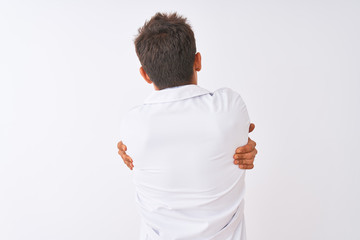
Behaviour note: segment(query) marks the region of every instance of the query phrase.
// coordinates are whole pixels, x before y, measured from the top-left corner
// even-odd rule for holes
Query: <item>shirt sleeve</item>
[[[234,106],[242,117],[243,117],[246,124],[249,125],[250,125],[250,118],[248,112],[247,107],[240,94],[232,90],[234,94]]]
[[[250,118],[248,112],[247,107],[240,94],[237,92],[229,88],[222,88],[218,90],[224,93],[223,98],[224,96],[224,105],[227,106],[228,110],[235,113],[237,118],[243,122],[243,124],[250,125]]]

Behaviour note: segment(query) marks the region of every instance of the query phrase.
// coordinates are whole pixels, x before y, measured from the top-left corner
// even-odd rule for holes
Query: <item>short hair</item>
[[[190,84],[193,76],[193,67],[196,51],[196,46],[194,34],[189,23],[188,24],[187,19],[175,13],[177,12],[168,14],[158,12],[138,30],[138,34],[134,40],[136,52],[142,66],[152,81],[160,90],[166,88]]]

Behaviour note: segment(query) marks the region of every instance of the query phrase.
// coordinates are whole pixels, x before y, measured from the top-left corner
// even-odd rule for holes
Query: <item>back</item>
[[[245,172],[233,164],[233,155],[236,147],[245,145],[248,139],[249,119],[246,107],[239,94],[227,88],[220,89],[212,93],[196,85],[187,85],[154,92],[142,105],[131,110],[123,121],[122,126],[122,138],[128,149],[128,154],[134,159],[134,181],[137,193],[137,201],[143,221],[141,239],[222,239],[245,239],[245,231],[243,223],[244,192],[245,188],[244,183]]]

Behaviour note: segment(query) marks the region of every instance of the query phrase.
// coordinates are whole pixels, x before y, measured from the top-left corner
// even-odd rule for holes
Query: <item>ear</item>
[[[145,71],[142,66],[141,66],[139,70],[140,70],[140,72],[141,76],[145,79],[144,80],[150,84],[152,83],[152,82],[149,77]]]
[[[201,55],[198,51],[195,56],[194,67],[195,71],[200,71],[202,67],[201,62]]]

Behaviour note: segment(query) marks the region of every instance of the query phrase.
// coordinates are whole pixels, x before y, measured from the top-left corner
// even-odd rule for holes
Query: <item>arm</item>
[[[257,153],[256,144],[256,142],[255,142],[249,138],[247,144],[241,147],[237,148],[233,157],[234,159],[234,164],[239,166],[239,168],[244,169],[253,169],[254,165],[254,160]],[[127,147],[126,146],[121,140],[117,145],[118,150],[118,154],[120,155],[124,162],[129,168],[131,170],[133,169],[134,165],[133,166],[133,161],[130,156],[126,154]],[[254,130],[255,126],[252,122],[249,128],[249,133],[250,133]]]

